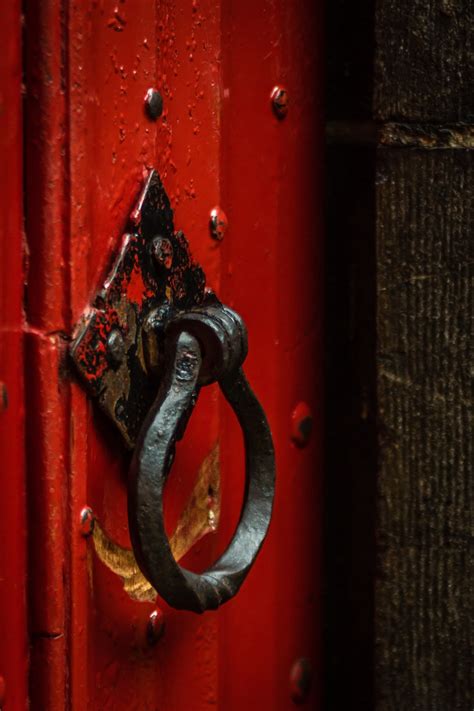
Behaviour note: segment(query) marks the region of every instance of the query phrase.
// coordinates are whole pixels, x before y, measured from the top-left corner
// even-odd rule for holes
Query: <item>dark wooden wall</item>
[[[375,118],[382,122],[376,168],[378,441],[379,447],[375,655],[376,708],[381,711],[472,711],[474,704],[473,618],[474,614],[473,518],[474,488],[474,151],[473,3],[465,0],[381,0],[377,6],[374,99]]]
[[[474,241],[473,156],[474,140],[473,3],[468,0],[378,0],[364,26],[357,24],[351,3],[341,1],[337,9],[329,2],[328,162],[329,166],[328,255],[328,391],[333,400],[328,405],[327,593],[328,633],[327,708],[347,707],[381,711],[472,711],[474,707],[474,554],[473,549],[474,413]],[[335,80],[355,74],[353,104]],[[351,276],[351,286],[333,283],[336,272],[344,279],[344,270]],[[345,311],[351,319],[339,323],[345,335],[338,334],[334,319]],[[333,363],[346,372],[339,391]],[[340,252],[340,265],[334,243],[351,244]],[[359,608],[354,590],[366,591]],[[336,599],[344,624],[338,628]],[[339,520],[338,496],[342,501],[343,524]],[[360,550],[366,544],[365,563]],[[359,448],[353,439],[360,432]],[[369,333],[359,333],[364,323]]]

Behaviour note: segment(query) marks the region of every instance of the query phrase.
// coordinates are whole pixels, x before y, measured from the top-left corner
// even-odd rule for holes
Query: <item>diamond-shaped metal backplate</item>
[[[158,174],[151,170],[130,218],[130,230],[123,236],[118,255],[107,279],[77,326],[71,349],[71,355],[88,389],[119,428],[128,446],[133,447],[143,421],[156,395],[160,377],[158,368],[163,332],[169,319],[181,311],[187,310],[202,303],[205,295],[205,277],[201,267],[192,261],[187,241],[183,233],[174,231],[173,212]]]

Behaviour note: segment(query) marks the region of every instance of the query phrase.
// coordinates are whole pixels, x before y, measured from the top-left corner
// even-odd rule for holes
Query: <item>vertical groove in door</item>
[[[68,464],[69,440],[66,414],[69,408],[69,387],[65,363],[69,328],[67,226],[68,201],[67,158],[68,149],[67,86],[64,45],[65,37],[64,3],[60,0],[31,1],[25,3],[25,226],[28,263],[25,293],[26,336],[25,345],[25,380],[27,403],[27,428],[26,432],[28,484],[30,644],[31,644],[30,701],[32,707],[61,711],[68,708],[68,612],[69,606],[68,505]]]
[[[27,674],[28,652],[26,621],[26,539],[24,429],[25,411],[23,361],[23,287],[24,281],[23,216],[22,76],[22,45],[21,2],[13,0],[2,7],[2,21],[0,27],[0,141],[2,159],[0,165],[0,182],[2,193],[0,217],[0,450],[2,459],[0,470],[0,497],[2,504],[0,523],[0,693],[11,711],[23,711],[27,702]]]

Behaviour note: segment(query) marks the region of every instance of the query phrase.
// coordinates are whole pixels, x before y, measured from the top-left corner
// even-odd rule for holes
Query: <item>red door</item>
[[[321,89],[319,1],[171,0],[164,2],[30,0],[25,5],[23,48],[25,94],[22,145],[20,101],[21,17],[19,7],[10,2],[4,40],[2,100],[9,110],[0,116],[8,166],[3,163],[2,230],[2,344],[0,374],[10,406],[2,413],[2,490],[10,503],[0,525],[0,674],[4,681],[5,709],[46,709],[165,709],[291,709],[296,702],[318,709],[321,680],[320,630],[321,414]],[[272,525],[260,555],[237,596],[216,611],[201,615],[171,608],[160,598],[140,602],[130,590],[133,564],[127,521],[127,473],[131,457],[120,435],[87,394],[70,361],[69,347],[74,327],[107,273],[148,170],[156,168],[174,209],[174,226],[186,234],[194,258],[203,266],[210,287],[246,320],[250,347],[244,369],[269,419],[276,450],[277,480]],[[216,386],[205,387],[178,450],[165,494],[167,521],[188,569],[202,571],[224,551],[238,522],[244,493],[244,454],[239,426]],[[204,537],[188,515],[206,481],[221,492],[211,511],[218,521]],[[151,117],[144,96],[154,87],[163,99],[162,115]],[[210,231],[210,210],[217,207],[226,214],[218,240]],[[94,533],[84,509],[89,506],[96,521]]]

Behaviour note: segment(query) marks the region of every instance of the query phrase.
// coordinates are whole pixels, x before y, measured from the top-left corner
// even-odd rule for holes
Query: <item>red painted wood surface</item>
[[[1,505],[0,528],[0,706],[17,711],[26,708],[27,688],[26,579],[26,541],[24,441],[24,390],[22,361],[23,287],[22,161],[21,34],[21,3],[12,0],[2,10],[2,21],[0,25],[0,142],[1,151],[0,172],[1,199],[0,204],[0,449],[1,455],[0,478]]]
[[[290,673],[296,659],[309,658],[313,671],[312,689],[306,701],[307,708],[318,708],[320,679],[321,359],[321,119],[320,14],[314,2],[227,0],[168,0],[161,2],[39,0],[26,5],[26,234],[30,259],[26,307],[28,322],[26,343],[28,471],[30,510],[31,673],[30,690],[32,709],[202,710],[212,705],[225,709],[292,709]],[[175,210],[175,227],[184,231],[214,290],[243,316],[248,326],[250,351],[245,370],[268,415],[276,443],[278,475],[274,520],[263,552],[238,596],[219,611],[201,616],[175,611],[158,601],[166,620],[165,634],[154,648],[147,644],[146,627],[154,605],[130,600],[119,579],[98,560],[90,540],[82,538],[78,519],[85,503],[93,508],[108,536],[121,545],[129,545],[126,512],[126,476],[129,457],[113,428],[96,409],[71,375],[65,357],[68,336],[107,268],[141,184],[144,169],[154,166],[159,170]],[[243,487],[243,454],[239,428],[216,390],[209,388],[201,397],[173,468],[167,497],[173,517],[183,505],[201,463],[216,441],[220,441],[223,502],[219,534],[203,539],[187,557],[187,564],[199,570],[224,549],[237,522]],[[299,402],[307,402],[315,418],[308,447],[297,447],[292,440],[292,412]],[[151,85],[163,92],[164,116],[155,123],[145,116],[143,98]],[[209,211],[218,204],[225,210],[230,225],[221,243],[210,238]],[[277,83],[287,87],[289,114],[281,121],[272,112],[270,94]]]

